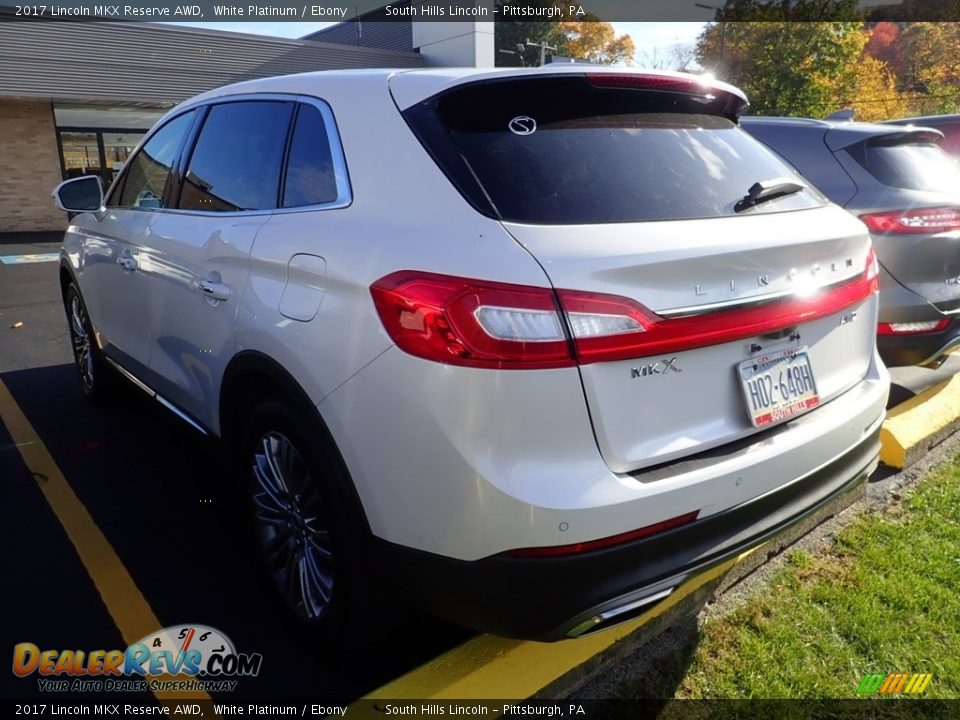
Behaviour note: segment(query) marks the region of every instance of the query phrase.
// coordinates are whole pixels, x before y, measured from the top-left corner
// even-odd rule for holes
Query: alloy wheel
[[[89,392],[94,388],[94,366],[92,340],[89,330],[88,319],[83,305],[77,293],[73,292],[70,298],[70,334],[75,361],[80,371],[81,377],[85,390]]]
[[[329,530],[321,520],[321,502],[316,483],[305,461],[288,437],[272,430],[260,436],[254,447],[252,470],[254,484],[253,509],[257,536],[265,555],[269,571],[278,588],[298,616],[311,621],[320,618],[330,605],[334,584],[333,548]]]

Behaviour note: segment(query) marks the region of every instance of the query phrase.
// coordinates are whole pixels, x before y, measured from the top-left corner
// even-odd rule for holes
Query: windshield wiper
[[[750,187],[747,194],[736,203],[733,210],[738,213],[764,202],[796,193],[806,189],[806,185],[789,178],[775,178],[767,180],[759,181]]]

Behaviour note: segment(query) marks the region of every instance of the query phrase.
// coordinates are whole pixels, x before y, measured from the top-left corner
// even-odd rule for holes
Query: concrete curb
[[[960,428],[960,374],[922,392],[897,406],[889,412],[881,430],[881,462],[893,468],[903,469],[915,463],[929,451]]]

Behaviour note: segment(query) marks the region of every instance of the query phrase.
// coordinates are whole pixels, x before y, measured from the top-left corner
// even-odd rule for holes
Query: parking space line
[[[49,262],[54,262],[59,260],[59,252],[53,252],[51,253],[38,253],[15,255],[10,255],[0,256],[0,264],[10,265]]]
[[[29,471],[33,476],[52,510],[70,539],[124,641],[130,645],[163,627],[112,546],[68,483],[52,456],[0,378],[0,418]],[[153,695],[162,700],[185,699],[211,699],[205,692],[176,692],[156,691]]]
[[[763,546],[759,545],[685,582],[672,594],[643,617],[612,629],[579,639],[548,643],[511,640],[490,635],[479,635],[365,696],[365,700],[445,699],[525,699],[533,696],[569,672],[633,633],[647,623],[671,609],[692,592],[724,574],[740,561]]]

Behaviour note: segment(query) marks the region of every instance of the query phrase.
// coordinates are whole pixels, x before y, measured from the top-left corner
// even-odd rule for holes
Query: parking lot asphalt
[[[29,468],[10,431],[0,422],[0,524],[7,539],[7,551],[0,555],[0,576],[6,580],[6,592],[0,593],[0,652],[7,653],[16,643],[28,641],[45,648],[123,648],[127,645],[117,614],[138,605],[111,584],[95,585],[97,554],[85,530],[73,524],[70,507],[86,510],[90,526],[105,538],[109,550],[158,622],[165,626],[194,622],[215,627],[230,637],[241,651],[262,653],[264,660],[260,676],[244,679],[230,698],[307,698],[345,701],[368,693],[469,639],[470,632],[414,616],[393,626],[378,645],[333,657],[282,621],[271,596],[237,541],[241,531],[219,447],[186,427],[132,387],[105,407],[90,404],[82,395],[70,353],[67,329],[59,294],[56,262],[0,263],[0,382],[10,392],[6,414],[20,412],[37,438],[29,440],[77,500],[65,510],[49,501],[51,479]],[[952,357],[941,369],[894,369],[894,404],[960,371],[960,357]],[[56,252],[59,244],[54,237],[0,243],[0,256]],[[35,680],[24,680],[0,671],[0,697],[33,697],[41,694]]]
[[[347,701],[373,690],[471,636],[466,631],[416,616],[391,628],[381,643],[334,657],[286,624],[237,539],[242,533],[218,446],[186,427],[135,389],[122,389],[107,407],[92,406],[81,393],[71,358],[65,319],[59,297],[56,262],[0,265],[0,404],[5,386],[16,408],[0,408],[2,418],[20,411],[50,459],[106,541],[162,626],[195,623],[213,626],[231,638],[240,652],[260,652],[264,657],[260,675],[242,680],[230,698],[304,698]],[[0,559],[0,574],[5,586],[0,596],[0,651],[8,657],[15,643],[31,642],[42,648],[106,649],[127,647],[113,614],[126,612],[133,601],[116,582],[98,590],[85,563],[101,563],[96,547],[74,547],[90,542],[87,528],[76,529],[72,509],[55,508],[45,497],[46,470],[33,476],[5,426],[0,422],[0,527],[8,541]],[[0,671],[0,698],[27,698],[41,695],[35,679],[21,679]],[[12,247],[0,244],[0,255],[46,251],[46,247]]]

